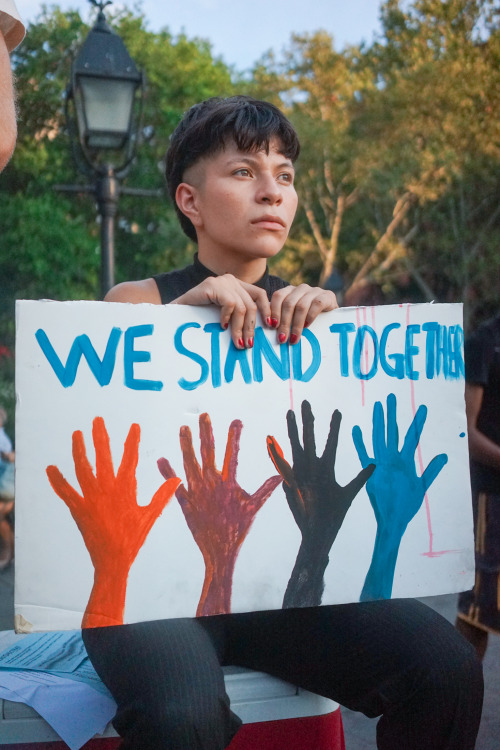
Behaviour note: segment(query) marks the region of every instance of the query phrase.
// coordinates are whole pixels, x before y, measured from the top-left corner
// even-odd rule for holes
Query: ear
[[[197,189],[193,185],[183,182],[178,185],[175,196],[177,205],[179,209],[192,223],[196,227],[201,225],[201,217],[198,209],[197,198]]]

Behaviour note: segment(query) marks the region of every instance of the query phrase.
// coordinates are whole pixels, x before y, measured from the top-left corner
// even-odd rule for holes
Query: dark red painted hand
[[[68,507],[80,531],[91,558],[95,571],[93,587],[82,622],[82,627],[96,627],[123,623],[127,582],[130,568],[154,523],[169,501],[181,480],[172,476],[156,492],[148,506],[137,505],[137,486],[136,473],[140,435],[139,424],[132,424],[125,442],[123,455],[118,472],[114,472],[108,434],[102,417],[95,417],[92,432],[96,458],[96,468],[94,472],[87,456],[82,432],[78,430],[73,433],[72,449],[76,475],[81,489],[81,495],[69,484],[56,466],[48,466],[46,470],[51,486]]]
[[[202,552],[205,564],[205,578],[196,616],[230,612],[233,573],[237,555],[257,513],[281,480],[280,476],[269,477],[252,496],[241,488],[236,479],[240,438],[243,425],[240,420],[234,420],[229,427],[225,456],[222,471],[216,469],[214,436],[209,415],[204,412],[199,419],[202,466],[198,463],[194,450],[191,430],[186,425],[180,428],[180,440],[188,489],[183,484],[176,490],[176,495],[194,539]],[[161,458],[157,463],[160,471],[167,480],[176,475],[166,458]]]

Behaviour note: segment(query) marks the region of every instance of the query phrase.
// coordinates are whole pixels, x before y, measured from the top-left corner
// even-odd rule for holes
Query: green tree
[[[371,169],[376,197],[372,205],[387,215],[394,206],[407,210],[400,227],[404,230],[396,242],[393,237],[377,243],[354,278],[353,284],[361,283],[383,267],[387,271],[396,265],[410,273],[425,299],[462,299],[474,307],[478,284],[484,288],[485,259],[494,266],[498,279],[500,267],[494,259],[493,246],[497,238],[494,229],[500,214],[497,200],[500,153],[500,112],[499,27],[495,22],[494,5],[490,0],[414,0],[412,4],[389,0],[382,6],[383,39],[367,51],[366,62],[376,75],[377,87],[369,95],[365,111],[358,123],[360,142],[364,145],[359,156],[364,166]],[[381,201],[384,192],[391,200]],[[492,293],[494,285],[486,283]]]
[[[65,129],[64,92],[70,77],[71,63],[89,29],[76,12],[63,12],[55,6],[43,10],[12,58],[16,73],[20,115],[18,144],[13,159],[0,179],[0,274],[2,290],[0,308],[0,344],[13,344],[13,302],[18,297],[68,299],[97,297],[99,286],[99,231],[93,197],[82,192],[71,196],[54,192],[54,184],[85,183],[85,177],[77,175]],[[186,108],[205,97],[232,94],[231,70],[220,60],[214,59],[208,41],[172,35],[166,29],[156,34],[148,30],[143,17],[125,9],[109,22],[123,39],[138,66],[145,70],[148,83],[144,112],[144,136],[136,161],[126,181],[130,186],[157,189],[163,186],[161,164],[170,134]],[[119,205],[116,242],[117,280],[143,277],[180,264],[194,250],[179,228],[167,198],[136,198],[122,195]]]

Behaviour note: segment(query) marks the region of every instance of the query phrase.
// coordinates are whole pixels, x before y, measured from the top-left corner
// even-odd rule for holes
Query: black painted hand
[[[267,441],[269,455],[283,479],[283,486],[290,509],[303,537],[295,564],[286,591],[282,607],[316,606],[320,604],[324,587],[324,573],[329,561],[329,553],[354,498],[374,471],[374,463],[367,466],[350,482],[344,488],[336,481],[335,466],[339,433],[342,416],[338,409],[333,413],[325,449],[321,457],[317,457],[314,430],[314,419],[309,401],[302,402],[303,446],[300,442],[295,415],[291,409],[287,414],[288,432],[292,450],[293,467],[287,462],[279,445],[274,437],[268,436]]]

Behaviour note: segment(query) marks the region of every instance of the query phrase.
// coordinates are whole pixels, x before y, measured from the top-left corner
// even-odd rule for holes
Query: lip
[[[283,228],[287,227],[284,220],[277,216],[271,215],[264,215],[255,219],[251,222],[252,224],[265,225],[273,226],[278,225]]]

